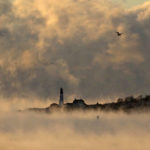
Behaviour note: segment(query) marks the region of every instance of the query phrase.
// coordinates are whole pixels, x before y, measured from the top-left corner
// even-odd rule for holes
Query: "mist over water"
[[[13,110],[13,106],[8,104],[3,102],[1,106],[3,108],[7,107],[7,109],[3,109],[0,113],[0,150],[34,150],[32,149],[40,150],[44,150],[48,149],[55,150],[90,150],[92,149],[97,150],[101,149],[106,150],[129,150],[133,149],[140,150],[150,150],[150,145],[149,141],[150,135],[149,136],[150,130],[150,114],[140,114],[136,113],[132,114],[114,113],[90,112],[84,112],[62,113],[45,114],[35,113],[20,113]],[[15,103],[19,106],[28,104],[22,103]],[[96,117],[98,114],[100,117],[98,120]]]

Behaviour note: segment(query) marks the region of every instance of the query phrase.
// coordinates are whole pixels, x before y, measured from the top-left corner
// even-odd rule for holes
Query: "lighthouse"
[[[64,102],[63,93],[63,88],[60,88],[60,93],[59,106],[62,107]]]

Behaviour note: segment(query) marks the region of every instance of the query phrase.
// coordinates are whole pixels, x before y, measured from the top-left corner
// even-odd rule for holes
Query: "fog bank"
[[[50,149],[61,150],[71,150],[69,149],[78,150],[92,150],[90,149],[99,150],[99,149],[108,150],[112,149],[119,150],[129,150],[133,149],[140,150],[149,150],[150,146],[149,142],[150,134],[149,136],[150,128],[150,120],[149,114],[131,114],[129,115],[121,113],[109,113],[93,112],[89,112],[57,113],[50,114],[28,113],[21,113],[13,111],[9,107],[9,111],[0,111],[0,149],[5,150],[28,150],[32,149],[43,150]],[[96,117],[98,114],[100,117],[98,120]]]

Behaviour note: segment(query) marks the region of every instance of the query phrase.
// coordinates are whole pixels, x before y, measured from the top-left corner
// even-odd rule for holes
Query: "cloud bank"
[[[57,0],[57,2],[53,0],[0,0],[0,86],[0,93],[1,97],[9,98],[18,97],[36,97],[42,99],[52,98],[58,96],[58,89],[63,86],[68,98],[73,95],[89,99],[112,96],[118,96],[134,94],[146,94],[149,92],[150,78],[149,80],[150,73],[149,69],[150,61],[149,49],[150,45],[150,32],[149,28],[150,20],[150,2],[147,2],[142,5],[127,9],[122,6],[112,2],[96,0],[91,1],[83,0]],[[126,33],[121,37],[117,38],[115,31],[118,31]]]

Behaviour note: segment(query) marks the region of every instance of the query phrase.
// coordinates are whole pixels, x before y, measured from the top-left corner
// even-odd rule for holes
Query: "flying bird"
[[[116,32],[118,36],[120,36],[124,33],[117,32]]]

